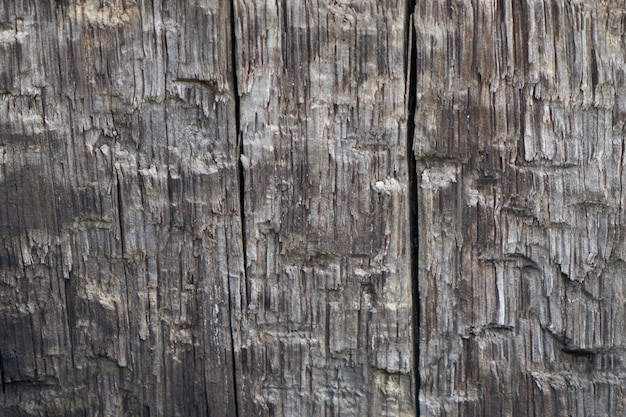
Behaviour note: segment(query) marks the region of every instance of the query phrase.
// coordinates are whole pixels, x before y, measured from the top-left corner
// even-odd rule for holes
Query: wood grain
[[[626,114],[626,4],[621,0],[374,1],[60,0],[0,1],[0,416],[289,416],[293,415],[556,416],[620,415],[624,414],[626,261],[623,179]]]
[[[228,3],[213,2],[57,1],[2,2],[0,9],[0,115],[0,195],[0,295],[0,347],[2,363],[2,416],[236,415],[229,305],[229,277],[243,270],[237,167],[238,159],[230,35],[231,9]]]
[[[2,377],[1,416],[124,415],[408,415],[414,412],[408,212],[405,90],[406,4],[340,3],[177,1],[46,1],[3,2],[0,11],[0,195],[0,373]]]
[[[422,415],[445,416],[505,415],[510,416],[548,415],[561,416],[619,415],[624,412],[624,280],[623,171],[625,104],[624,3],[615,1],[519,1],[418,2],[415,14],[417,58],[415,133],[414,139],[419,181],[419,274],[421,307],[419,368],[421,378],[420,407]]]
[[[347,415],[351,416],[414,415],[414,385],[412,377],[411,289],[409,255],[405,89],[405,59],[406,5],[400,2],[272,2],[237,1],[237,50],[245,185],[246,275],[246,298],[242,313],[240,362],[242,415]]]

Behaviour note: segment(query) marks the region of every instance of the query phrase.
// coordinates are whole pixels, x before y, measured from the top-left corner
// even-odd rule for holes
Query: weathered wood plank
[[[419,196],[421,333],[420,338],[421,412],[431,416],[536,415],[577,416],[624,414],[624,307],[625,247],[623,175],[626,108],[624,2],[614,1],[522,1],[419,1],[415,13],[417,57],[415,156],[418,164]]]
[[[400,2],[265,2],[237,1],[237,53],[245,186],[246,276],[239,351],[242,415],[351,415],[355,416],[414,415],[414,387],[412,380],[411,285],[410,281],[406,143],[405,66],[406,5]]]
[[[2,369],[2,415],[225,415],[235,415],[235,405],[229,307],[230,279],[243,270],[237,170],[238,157],[232,63],[230,4],[216,1],[162,2],[124,0],[49,1],[2,1],[0,10],[0,341]]]

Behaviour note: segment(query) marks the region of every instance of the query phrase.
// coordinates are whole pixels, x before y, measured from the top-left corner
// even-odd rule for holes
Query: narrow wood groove
[[[124,219],[124,215],[122,199],[122,194],[120,177],[119,172],[116,172],[116,183],[117,205],[117,209],[118,221],[120,230],[120,234],[121,248],[122,258],[125,258],[125,242]]]
[[[5,375],[4,368],[3,357],[1,351],[0,352],[0,378],[2,389],[2,393],[5,393],[6,388],[5,385]]]
[[[244,154],[243,137],[241,133],[240,122],[240,101],[238,85],[237,68],[237,60],[236,21],[235,14],[236,10],[235,1],[231,0],[231,25],[231,57],[233,94],[235,109],[235,134],[237,135],[238,157],[237,165],[238,175],[239,197],[239,211],[241,227],[241,235],[243,262],[243,279],[247,281],[247,266],[246,229],[244,205],[245,191],[245,181],[243,169],[243,163],[241,158]],[[229,274],[228,280],[229,290],[229,298],[228,296],[230,318],[231,352],[232,368],[234,391],[234,397],[235,415],[238,417],[239,413],[238,393],[239,387],[237,376],[237,372],[235,348],[235,341],[233,325],[232,297],[233,297]]]
[[[65,297],[65,306],[67,319],[67,323],[69,335],[70,349],[72,364],[73,367],[75,367],[75,362],[74,351],[76,344],[76,337],[75,330],[76,326],[75,311],[74,306],[72,302],[71,285],[70,278],[65,279],[64,285]]]
[[[420,355],[420,299],[418,275],[419,260],[418,255],[418,218],[417,189],[418,185],[415,154],[413,148],[414,143],[416,104],[417,60],[417,49],[413,18],[415,7],[415,0],[408,0],[406,32],[406,58],[407,106],[407,131],[406,146],[408,169],[409,205],[410,249],[410,268],[412,289],[413,343],[413,370],[415,377],[415,405],[416,415],[420,416],[419,394],[420,388],[419,359]]]

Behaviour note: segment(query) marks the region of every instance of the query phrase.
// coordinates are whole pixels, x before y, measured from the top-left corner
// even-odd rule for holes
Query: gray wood
[[[413,375],[405,97],[406,4],[328,4],[195,1],[57,1],[0,1],[0,332],[1,416],[196,415],[413,415],[415,408]]]
[[[419,190],[420,376],[420,412],[427,416],[608,416],[624,414],[626,393],[624,357],[625,248],[623,174],[626,112],[625,61],[625,10],[623,1],[524,1],[468,2],[419,1],[415,13],[416,49],[416,99],[414,148],[418,167]]]
[[[241,415],[397,416],[415,414],[415,387],[412,381],[411,285],[409,265],[408,191],[406,136],[405,73],[406,4],[399,2],[274,2],[237,1],[237,71],[241,113],[245,194],[246,266],[245,292],[238,343]]]
[[[96,1],[31,1],[0,1],[0,307],[0,348],[2,367],[2,416],[236,415],[229,304],[230,278],[243,269],[237,171],[238,158],[230,35],[231,5],[215,1],[174,2]]]
[[[622,415],[625,409],[624,312],[626,265],[623,178],[626,114],[626,5],[620,0],[419,1],[414,12],[412,2],[337,1],[317,2],[90,0],[0,1],[0,416],[289,416],[293,415],[558,416]]]

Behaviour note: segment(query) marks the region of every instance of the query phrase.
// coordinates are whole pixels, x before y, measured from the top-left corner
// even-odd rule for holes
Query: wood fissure
[[[417,168],[414,150],[415,118],[417,103],[416,93],[417,89],[417,46],[413,19],[416,0],[408,0],[407,5],[406,46],[406,60],[407,128],[406,147],[408,171],[408,191],[409,201],[408,205],[409,215],[410,243],[409,247],[410,253],[410,268],[412,299],[412,325],[413,347],[412,370],[415,382],[415,407],[416,415],[420,417],[420,405],[419,401],[420,385],[419,359],[420,351],[420,305],[421,301],[419,287],[419,235],[418,190]]]
[[[125,250],[126,243],[125,236],[124,213],[123,197],[121,181],[119,172],[116,172],[116,191],[118,223],[120,232],[121,252],[122,258],[126,257]]]
[[[246,229],[245,206],[245,182],[243,161],[244,151],[243,137],[241,133],[240,120],[240,100],[238,84],[237,68],[237,42],[236,19],[236,0],[231,0],[230,18],[231,54],[231,60],[232,94],[234,101],[235,132],[238,151],[237,171],[239,206],[239,216],[241,236],[241,241],[243,261],[243,276],[244,284],[247,280],[247,250]],[[232,298],[238,295],[233,293],[233,287],[231,284],[231,278],[229,273],[228,286],[228,298],[230,319],[229,320],[230,325],[232,372],[234,389],[234,405],[235,415],[239,417],[239,400],[241,387],[238,383],[238,369],[237,362],[238,358],[236,352],[239,347],[236,338],[235,339],[233,321],[237,315],[234,315]]]
[[[2,351],[0,351],[0,381],[3,395],[6,391],[5,384],[5,378],[4,363],[2,353]]]

